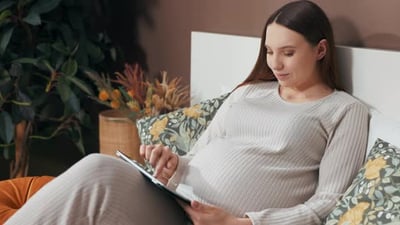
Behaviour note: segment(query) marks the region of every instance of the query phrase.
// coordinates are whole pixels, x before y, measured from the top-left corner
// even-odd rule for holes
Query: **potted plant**
[[[9,0],[1,0],[0,6],[0,149],[7,158],[12,159],[10,173],[11,177],[23,176],[27,174],[30,141],[34,139],[47,140],[61,134],[66,134],[84,154],[81,129],[82,126],[90,126],[87,113],[82,106],[83,102],[87,95],[93,95],[92,84],[87,82],[87,78],[83,71],[88,68],[95,70],[105,71],[106,60],[116,59],[116,52],[107,36],[104,32],[93,32],[90,28],[87,9],[81,1],[67,0],[33,0],[29,1]]]
[[[113,77],[107,74],[101,74],[91,71],[87,71],[87,75],[92,79],[97,88],[97,95],[91,97],[96,101],[111,108],[100,113],[99,118],[99,131],[100,153],[115,155],[115,150],[118,149],[123,151],[132,158],[138,161],[142,161],[137,152],[140,143],[135,122],[138,118],[157,115],[167,113],[178,109],[188,104],[190,99],[189,87],[181,85],[181,78],[168,79],[167,71],[162,71],[159,78],[152,80],[147,79],[143,70],[138,63],[130,64],[126,63],[123,72],[115,72]]]

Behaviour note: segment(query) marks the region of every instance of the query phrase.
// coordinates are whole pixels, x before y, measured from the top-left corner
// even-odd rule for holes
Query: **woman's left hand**
[[[214,206],[203,204],[197,201],[193,201],[189,204],[180,203],[184,210],[192,221],[193,225],[217,225],[215,224],[222,225],[250,225],[252,224],[249,218],[238,218],[234,216],[222,209]]]

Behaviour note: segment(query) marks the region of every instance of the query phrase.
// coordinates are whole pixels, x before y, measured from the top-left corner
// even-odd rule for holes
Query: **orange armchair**
[[[6,220],[10,217],[32,196],[43,186],[54,178],[50,176],[34,176],[32,177],[27,177],[17,178],[6,180],[0,181],[0,224],[4,224]]]

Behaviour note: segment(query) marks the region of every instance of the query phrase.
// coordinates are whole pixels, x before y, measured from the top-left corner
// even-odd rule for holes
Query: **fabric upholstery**
[[[345,224],[372,224],[376,225],[385,224],[400,224],[400,149],[388,142],[380,139],[377,139],[368,156],[367,161],[360,170],[353,182],[335,208],[328,216],[324,224],[328,225]]]
[[[171,148],[172,151],[180,155],[186,154],[209,124],[219,108],[230,93],[225,94],[215,98],[206,100],[192,106],[176,110],[172,112],[156,116],[142,118],[137,121],[138,133],[142,144],[162,144]]]
[[[0,224],[4,224],[5,221],[11,216],[32,196],[42,187],[54,178],[50,176],[34,176],[32,177],[27,177],[17,178],[0,181]]]

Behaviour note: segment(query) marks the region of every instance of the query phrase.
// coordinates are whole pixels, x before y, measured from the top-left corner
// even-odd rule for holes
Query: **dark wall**
[[[184,77],[185,82],[189,83],[190,75],[190,31],[203,31],[254,36],[260,36],[266,18],[275,10],[289,0],[204,0],[200,1],[171,0],[167,1],[158,1],[150,11],[155,24],[151,27],[141,22],[140,35],[141,43],[145,50],[147,57],[147,62],[152,73],[157,73],[161,70],[167,70],[172,75]],[[373,0],[337,0],[333,1],[321,0],[315,0],[324,10],[331,20],[335,33],[337,44],[364,47],[400,50],[400,15],[398,11],[400,7],[400,1],[394,0],[377,1]]]

